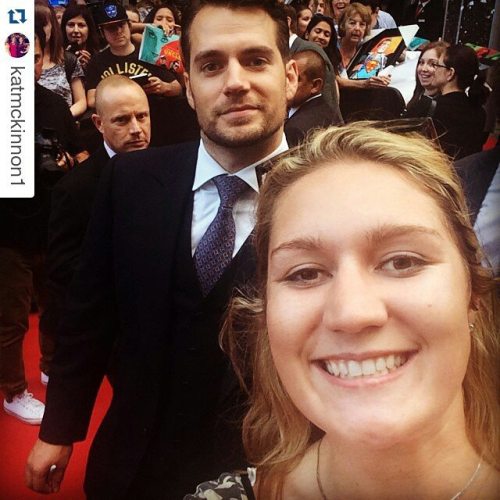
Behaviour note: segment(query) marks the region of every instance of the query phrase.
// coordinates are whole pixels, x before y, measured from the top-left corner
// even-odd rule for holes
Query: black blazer
[[[55,186],[52,195],[51,215],[49,225],[49,237],[48,254],[49,278],[59,284],[68,286],[77,264],[83,240],[89,220],[100,177],[105,166],[109,160],[109,157],[103,145],[84,162],[64,176]]]
[[[298,145],[304,138],[310,130],[317,128],[324,128],[336,124],[331,109],[328,105],[323,96],[320,96],[303,104],[285,123],[285,132],[288,144],[291,147]]]
[[[41,321],[46,331],[55,332],[59,323],[67,290],[77,265],[83,240],[88,224],[100,176],[109,159],[107,152],[102,144],[88,159],[65,175],[54,187],[52,193],[51,208],[48,229],[47,271],[48,281],[47,285],[49,298],[47,306],[42,315]]]
[[[118,362],[114,366],[114,389],[113,400],[94,441],[88,463],[86,483],[98,488],[98,496],[105,498],[122,498],[135,475],[150,443],[160,400],[168,383],[165,379],[165,366],[172,334],[170,326],[174,322],[173,299],[173,276],[179,234],[187,212],[191,209],[192,190],[198,147],[197,143],[144,150],[113,158],[103,172],[79,264],[71,285],[47,392],[47,405],[40,433],[40,439],[53,444],[71,443],[85,438],[95,398],[113,351]],[[212,391],[210,380],[199,380],[200,386]]]

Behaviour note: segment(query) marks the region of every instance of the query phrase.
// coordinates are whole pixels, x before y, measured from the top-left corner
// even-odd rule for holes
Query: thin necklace
[[[317,449],[316,472],[316,477],[318,488],[321,494],[322,500],[328,500],[328,499],[324,491],[320,476],[320,470],[319,466],[320,462],[320,450],[323,439],[322,437],[318,443]],[[468,481],[462,489],[453,496],[450,500],[456,500],[460,498],[466,491],[471,485],[477,477],[482,465],[482,461],[480,460],[477,465],[472,475]]]

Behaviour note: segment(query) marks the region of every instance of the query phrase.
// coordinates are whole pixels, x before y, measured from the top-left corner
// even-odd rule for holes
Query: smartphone
[[[73,53],[76,53],[79,49],[79,44],[76,42],[72,42],[67,48],[67,50]]]
[[[149,75],[142,73],[143,74],[135,75],[131,76],[130,79],[142,86],[143,86],[149,83]]]

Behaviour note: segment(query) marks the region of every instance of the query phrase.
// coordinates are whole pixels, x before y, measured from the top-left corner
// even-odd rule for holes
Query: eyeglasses
[[[448,67],[448,66],[437,63],[433,63],[433,64],[430,65],[432,66],[434,70],[435,69],[439,67],[440,68],[450,69],[450,67]]]
[[[439,67],[442,68],[450,69],[448,66],[437,63],[439,62],[433,61],[427,61],[422,59],[418,61],[417,65],[419,66],[423,66],[426,64],[431,68],[434,70]]]

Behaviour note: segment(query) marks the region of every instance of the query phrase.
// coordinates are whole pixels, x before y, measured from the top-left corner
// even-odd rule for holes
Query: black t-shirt
[[[481,151],[486,135],[484,131],[486,118],[486,114],[484,110],[481,106],[473,104],[464,92],[451,92],[436,98],[436,108],[432,117],[436,127],[441,147],[448,155],[455,159],[459,159],[474,153]]]
[[[194,113],[187,104],[186,100],[183,96],[175,97],[168,97],[149,94],[148,98],[151,118],[151,139],[150,146],[157,146],[192,140],[198,137],[198,129]],[[109,48],[93,57],[88,66],[86,76],[86,86],[87,90],[95,89],[101,80],[113,75],[119,74],[130,77],[134,75],[140,75],[145,73],[149,76],[155,76],[166,82],[170,83],[176,79],[175,74],[166,68],[139,61],[137,48],[131,54],[124,56],[113,55]]]
[[[94,55],[89,63],[86,74],[86,86],[87,90],[95,89],[100,81],[112,75],[122,75],[130,77],[136,75],[146,74],[149,76],[155,76],[166,82],[171,82],[175,79],[175,75],[163,67],[153,65],[145,62],[139,61],[137,48],[131,54],[123,56],[119,55],[114,55],[109,48],[98,54]]]

